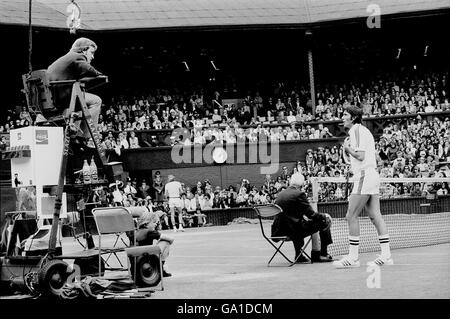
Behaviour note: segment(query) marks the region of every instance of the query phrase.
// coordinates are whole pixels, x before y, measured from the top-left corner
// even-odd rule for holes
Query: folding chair
[[[134,221],[132,215],[123,207],[103,207],[101,208],[94,208],[92,212],[98,232],[99,240],[98,250],[99,254],[99,277],[101,273],[101,263],[102,255],[108,254],[108,257],[104,263],[110,268],[106,268],[109,270],[129,270],[125,268],[117,254],[119,252],[124,252],[126,247],[131,246],[135,246],[135,238],[136,238]],[[112,246],[103,246],[102,239],[103,235],[113,234],[116,235],[115,241]],[[122,268],[115,268],[109,267],[108,260],[111,255],[114,255]],[[133,232],[134,243],[127,243],[122,236],[126,236],[126,232]],[[124,244],[122,247],[118,246],[119,240]]]
[[[261,230],[263,236],[275,250],[275,252],[269,260],[267,266],[270,266],[270,264],[277,253],[281,254],[289,263],[289,267],[294,265],[297,261],[301,254],[292,262],[281,250],[281,248],[285,242],[292,241],[288,236],[266,236],[263,225],[263,218],[274,217],[282,212],[282,208],[275,204],[267,204],[269,205],[255,206],[253,207],[257,214],[259,219]],[[311,241],[311,236],[300,251],[305,255],[311,260],[310,256],[304,251]],[[280,241],[278,246],[274,243]]]

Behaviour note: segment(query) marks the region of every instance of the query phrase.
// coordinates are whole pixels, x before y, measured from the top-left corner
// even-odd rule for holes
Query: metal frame
[[[134,225],[134,221],[131,215],[124,207],[102,207],[100,208],[94,208],[92,212],[98,232],[99,240],[98,251],[99,261],[98,259],[99,267],[99,276],[101,276],[101,265],[102,255],[108,254],[108,260],[111,255],[115,256],[122,268],[118,269],[112,268],[105,268],[105,270],[130,270],[124,267],[117,254],[119,252],[124,252],[126,247],[116,247],[118,240],[124,232],[133,232],[133,243],[130,242],[130,246],[136,246],[136,230]],[[113,234],[117,236],[113,247],[106,248],[102,246],[102,235]],[[108,265],[106,261],[104,263]]]
[[[265,233],[262,221],[262,217],[273,217],[279,214],[283,211],[281,207],[275,204],[269,204],[267,205],[255,206],[253,207],[258,216],[260,224],[261,231],[263,236],[275,250],[275,252],[269,260],[267,266],[269,267],[273,259],[278,253],[282,255],[289,263],[289,267],[293,266],[297,261],[299,257],[303,254],[307,256],[311,261],[311,257],[305,252],[305,248],[309,245],[312,237],[310,236],[309,240],[305,244],[301,250],[301,254],[292,262],[281,250],[281,246],[282,247],[284,243],[292,240],[287,236],[267,236]],[[282,242],[278,246],[274,244],[275,240],[279,240]]]

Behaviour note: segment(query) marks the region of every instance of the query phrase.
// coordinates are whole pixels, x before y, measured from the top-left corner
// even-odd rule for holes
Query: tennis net
[[[444,192],[435,192],[446,183],[450,183],[450,178],[382,178],[380,188],[380,209],[389,232],[391,249],[425,246],[446,243],[450,243],[450,194],[438,195]],[[311,178],[312,186],[312,205],[320,212],[330,214],[333,219],[332,229],[333,243],[329,246],[329,250],[332,255],[343,255],[348,253],[348,225],[345,217],[348,205],[346,199],[335,199],[336,190],[347,185],[350,193],[354,180],[349,178],[348,182],[343,178],[315,177]],[[375,227],[370,220],[367,214],[364,210],[360,216],[360,252],[366,252],[379,251],[378,235]],[[391,188],[396,188],[395,192]]]

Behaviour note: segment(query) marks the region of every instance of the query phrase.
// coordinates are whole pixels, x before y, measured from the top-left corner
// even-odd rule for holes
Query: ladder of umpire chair
[[[73,83],[69,107],[64,111],[63,118],[68,119],[73,123],[73,118],[72,114],[74,114],[77,101],[80,103],[83,116],[81,120],[86,121],[89,132],[93,140],[96,149],[102,163],[105,168],[108,166],[108,160],[106,156],[106,152],[101,143],[100,135],[93,122],[91,114],[84,98],[84,94],[81,88],[81,84],[78,80]],[[70,140],[69,133],[69,124],[66,124],[64,132],[64,146],[62,162],[58,184],[57,192],[56,196],[58,204],[55,204],[55,207],[53,216],[53,220],[58,222],[52,224],[49,242],[49,254],[51,257],[54,253],[56,245],[56,232],[60,214],[62,196],[68,157],[68,152]],[[66,81],[57,81],[61,83]],[[121,166],[120,161],[119,164]]]
[[[87,105],[85,101],[84,95],[81,89],[79,81],[73,85],[72,93],[72,97],[71,102],[69,108],[69,112],[75,110],[76,98],[79,101],[84,118],[85,119],[81,119],[86,121],[89,132],[93,140],[96,149],[103,165],[108,165],[108,160],[106,156],[106,152],[101,143],[101,139],[100,134],[94,124],[92,118],[91,114]]]
[[[77,98],[80,104],[83,116],[82,121],[86,121],[87,126],[89,133],[92,138],[96,150],[102,163],[104,170],[109,166],[112,171],[110,175],[114,176],[115,174],[120,175],[123,171],[122,162],[117,162],[113,164],[109,163],[106,155],[106,151],[101,142],[101,134],[95,126],[92,119],[91,113],[86,103],[83,92],[81,89],[80,81],[73,84],[72,92],[72,96],[70,104],[67,112],[74,112],[76,104]],[[110,181],[113,182],[113,180]]]

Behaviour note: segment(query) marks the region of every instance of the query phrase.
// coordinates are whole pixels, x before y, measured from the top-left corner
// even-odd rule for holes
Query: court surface
[[[376,253],[364,253],[360,255],[361,267],[354,269],[334,269],[331,263],[311,264],[297,264],[291,267],[267,267],[267,262],[274,250],[263,238],[258,224],[233,224],[228,226],[221,226],[188,229],[184,232],[163,231],[175,238],[167,264],[167,270],[174,275],[164,280],[165,291],[153,293],[152,298],[170,299],[175,298],[179,299],[192,298],[200,299],[219,298],[258,299],[262,298],[275,299],[336,298],[382,298],[386,299],[417,298],[450,298],[450,244],[445,244],[414,248],[396,249],[392,251],[395,265],[382,267],[380,271],[380,288],[367,288],[367,278],[373,273],[367,271],[366,262],[375,258]],[[294,254],[292,243],[286,243],[284,250],[289,258]],[[276,266],[286,265],[286,261],[281,257],[276,257],[272,264]],[[268,230],[270,223],[264,223]]]
[[[246,223],[200,228],[189,228],[182,232],[163,231],[164,234],[172,236],[175,240],[166,263],[166,269],[174,275],[164,279],[165,291],[155,291],[149,299],[322,299],[426,299],[430,298],[445,299],[450,298],[450,243],[430,246],[392,250],[395,265],[380,268],[379,288],[368,288],[367,279],[374,272],[369,272],[366,263],[376,257],[376,252],[360,254],[361,267],[352,269],[335,269],[331,263],[309,264],[297,264],[291,267],[285,267],[288,263],[279,255],[272,262],[271,267],[267,267],[267,262],[274,250],[262,237],[259,224]],[[75,238],[63,238],[64,253],[81,249]],[[289,258],[293,257],[294,251],[292,243],[288,242],[282,250]],[[107,245],[114,241],[114,236],[109,235],[101,241]],[[120,252],[119,256],[126,266],[126,256]],[[271,222],[264,222],[265,228],[269,232]],[[119,266],[113,257],[109,262],[113,266]]]

